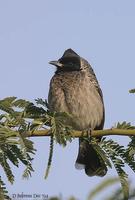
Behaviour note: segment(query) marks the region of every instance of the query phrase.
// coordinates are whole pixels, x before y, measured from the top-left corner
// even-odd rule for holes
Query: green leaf
[[[22,177],[26,179],[29,179],[27,178],[31,177],[31,172],[34,172],[34,169],[32,167],[31,162],[27,162],[26,168],[23,173]]]
[[[130,122],[127,122],[125,121],[121,123],[119,122],[118,122],[115,128],[122,129],[135,129],[135,126],[132,126]]]
[[[111,168],[112,168],[111,162],[110,161],[106,153],[101,149],[99,145],[94,143],[95,144],[92,144],[93,147],[96,151],[103,161],[105,163],[106,163],[107,166]]]
[[[129,93],[135,93],[135,89],[131,89],[130,91],[129,89]]]
[[[121,146],[117,143],[112,140],[107,140],[109,141],[103,140],[102,139],[101,145],[104,150],[108,155],[113,163],[116,170],[118,174],[121,184],[124,197],[124,200],[128,200],[129,193],[128,180],[128,176],[124,170],[123,169],[123,168],[125,165],[124,161],[121,158],[121,154],[122,156],[125,152],[125,150],[123,146]]]
[[[4,154],[4,151],[3,153],[1,149],[0,154],[0,163],[2,167],[3,168],[6,175],[10,183],[13,184],[14,180],[14,176],[10,167]]]
[[[49,174],[50,169],[52,161],[53,154],[54,140],[54,136],[52,135],[50,139],[50,150],[49,155],[48,162],[45,174],[45,178],[46,180]]]
[[[37,104],[37,105],[41,105],[46,108],[48,108],[49,107],[46,99],[44,100],[40,98],[39,98],[35,100]]]
[[[25,108],[32,102],[27,101],[23,99],[16,99],[18,100],[14,101],[12,105],[15,107],[21,108]]]
[[[8,191],[6,189],[5,184],[2,180],[0,175],[0,200],[11,200],[11,198],[7,195]]]

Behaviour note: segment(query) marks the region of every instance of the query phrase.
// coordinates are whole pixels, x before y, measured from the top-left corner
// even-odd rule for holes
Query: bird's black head
[[[71,71],[77,71],[81,70],[81,65],[80,60],[81,62],[80,56],[71,49],[67,49],[64,53],[62,57],[57,61],[52,61],[48,63],[54,65],[57,67],[56,73],[62,71],[66,71],[64,72]]]

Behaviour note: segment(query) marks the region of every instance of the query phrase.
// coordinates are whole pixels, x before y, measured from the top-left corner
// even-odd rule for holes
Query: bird
[[[48,105],[51,112],[66,112],[72,115],[70,121],[68,118],[67,123],[69,125],[71,125],[74,130],[78,130],[83,132],[85,131],[102,130],[104,126],[105,116],[105,111],[102,91],[99,84],[93,69],[87,60],[81,57],[73,50],[70,48],[64,51],[64,53],[60,59],[54,61],[50,61],[49,64],[54,65],[56,68],[55,74],[53,76],[50,82],[48,97]],[[90,142],[82,137],[79,140],[79,146],[78,155],[74,166],[78,169],[84,169],[86,174],[89,176],[99,176],[101,177],[107,174],[107,168],[103,160],[97,153]],[[98,138],[99,142],[102,138]]]

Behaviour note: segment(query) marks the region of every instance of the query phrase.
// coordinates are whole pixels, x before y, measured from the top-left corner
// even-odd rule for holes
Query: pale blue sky
[[[106,119],[105,128],[109,128],[118,121],[129,121],[134,122],[135,111],[134,104],[135,97],[127,92],[135,86],[135,54],[135,0],[112,0],[114,1],[104,0],[100,1],[94,0],[70,0],[66,1],[60,0],[55,1],[49,0],[25,0],[21,1],[15,0],[0,1],[0,70],[1,74],[0,79],[0,98],[11,96],[33,100],[38,97],[47,98],[49,82],[55,70],[53,67],[48,64],[49,61],[61,57],[65,49],[70,48],[74,49],[78,54],[85,58],[90,62],[94,69],[103,91],[106,111]],[[44,193],[50,196],[62,193],[65,198],[70,195],[74,195],[82,200],[85,200],[91,188],[92,188],[103,179],[95,177],[91,178],[87,177],[83,171],[78,171],[74,168],[74,164],[78,149],[78,144],[76,139],[64,149],[57,144],[55,148],[54,157],[49,177],[46,181],[43,179],[45,167],[46,167],[48,156],[49,138],[33,138],[37,152],[33,164],[35,171],[31,179],[27,181],[21,180],[21,175],[22,169],[14,169],[16,176],[16,180],[13,186],[7,183],[7,187],[10,193],[23,193],[27,194],[36,193]],[[128,138],[121,137],[119,141],[124,144]],[[115,174],[114,170],[109,170],[107,177]],[[130,175],[133,175],[130,170]],[[4,177],[6,183],[6,178]]]

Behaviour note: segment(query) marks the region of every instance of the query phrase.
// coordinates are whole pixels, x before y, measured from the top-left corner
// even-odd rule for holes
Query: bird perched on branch
[[[100,87],[94,72],[91,66],[85,59],[81,57],[71,49],[67,49],[64,53],[62,57],[57,61],[52,61],[49,63],[56,66],[56,70],[55,74],[52,78],[50,83],[50,87],[48,99],[49,107],[51,111],[62,112],[66,112],[72,115],[72,119],[67,123],[72,126],[74,130],[84,131],[89,130],[96,130],[103,129],[104,123],[104,107],[102,91]],[[75,164],[76,168],[80,169],[84,168],[87,175],[90,176],[103,176],[107,173],[107,169],[105,164],[103,160],[97,154],[90,142],[86,140],[81,138],[79,141],[79,150],[77,159]]]

